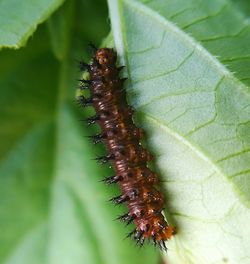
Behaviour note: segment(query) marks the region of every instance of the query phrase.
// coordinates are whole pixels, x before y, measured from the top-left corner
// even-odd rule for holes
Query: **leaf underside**
[[[126,65],[128,100],[136,110],[135,121],[148,132],[146,143],[155,156],[155,167],[164,182],[167,218],[178,228],[178,233],[167,245],[169,249],[166,259],[168,264],[212,264],[216,263],[249,264],[250,231],[249,227],[250,185],[250,97],[249,93],[250,77],[250,28],[247,16],[249,2],[242,0],[236,3],[229,0],[146,0],[142,1],[128,0],[108,0],[115,46],[119,55],[120,63]],[[105,153],[101,146],[94,148],[85,136],[95,133],[97,129],[87,128],[79,120],[88,116],[77,109],[73,101],[79,76],[75,60],[85,55],[84,48],[89,40],[100,41],[108,27],[103,1],[76,1],[70,0],[37,32],[27,46],[19,51],[1,51],[0,56],[0,113],[1,128],[0,167],[0,245],[0,262],[6,264],[67,264],[94,263],[98,264],[159,263],[158,251],[148,246],[140,250],[131,241],[123,239],[130,230],[123,227],[120,223],[113,221],[125,208],[113,208],[107,200],[119,191],[114,188],[109,188],[99,182],[103,177],[112,176],[110,168],[100,168],[93,159],[96,155]],[[31,1],[0,1],[0,46],[16,48],[24,45],[37,26],[44,21],[63,1],[37,1],[36,5]]]
[[[129,82],[128,87],[129,100],[137,112],[138,123],[147,131],[149,146],[156,156],[156,165],[163,179],[167,197],[166,213],[177,226],[179,231],[175,238],[168,245],[170,249],[167,258],[170,263],[250,263],[249,247],[250,243],[250,231],[248,223],[250,219],[250,93],[249,87],[250,69],[250,31],[249,20],[229,1],[164,1],[134,1],[130,0],[116,1],[109,0],[115,45],[128,69]]]

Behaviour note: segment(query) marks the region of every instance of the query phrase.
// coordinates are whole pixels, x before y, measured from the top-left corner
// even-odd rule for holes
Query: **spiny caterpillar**
[[[133,237],[141,247],[144,243],[145,239],[152,240],[161,250],[167,250],[165,243],[175,232],[175,228],[168,225],[162,213],[164,202],[163,194],[155,187],[159,182],[157,175],[148,168],[147,163],[153,159],[152,155],[140,145],[140,140],[143,136],[143,131],[136,127],[132,119],[133,109],[127,104],[126,97],[126,93],[123,84],[126,78],[119,78],[119,73],[123,67],[116,67],[117,55],[113,49],[107,48],[102,48],[98,49],[94,48],[94,55],[89,65],[80,61],[80,70],[89,72],[89,79],[80,79],[80,90],[89,89],[91,95],[87,98],[82,94],[78,96],[77,101],[81,107],[93,106],[95,110],[96,114],[86,120],[88,125],[98,123],[101,129],[101,133],[91,137],[94,144],[101,142],[105,144],[108,154],[105,156],[96,158],[101,163],[111,163],[115,172],[115,176],[107,177],[103,181],[108,184],[118,183],[122,194],[109,200],[116,204],[126,203],[129,212],[116,218],[128,224],[134,222],[136,228],[126,237]]]

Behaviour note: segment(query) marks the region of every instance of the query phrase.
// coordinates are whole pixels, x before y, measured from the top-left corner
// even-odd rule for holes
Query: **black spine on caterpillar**
[[[128,209],[128,213],[118,217],[118,219],[129,224],[134,222],[135,226],[134,230],[128,234],[128,237],[133,237],[141,247],[146,239],[152,240],[154,245],[158,245],[160,249],[166,250],[165,240],[169,240],[175,232],[175,228],[168,225],[162,213],[164,202],[164,197],[155,185],[159,182],[157,175],[147,167],[147,162],[153,159],[151,154],[141,146],[140,141],[143,135],[143,131],[135,126],[132,119],[133,109],[127,104],[126,97],[126,92],[122,85],[127,78],[120,78],[119,73],[124,67],[116,67],[117,54],[113,49],[106,48],[94,49],[95,53],[91,63],[88,65],[82,61],[79,67],[89,72],[89,80],[80,80],[81,89],[89,88],[90,93],[90,97],[79,96],[78,101],[82,107],[93,106],[96,112],[94,116],[88,118],[86,121],[88,125],[98,123],[102,131],[99,135],[91,136],[94,144],[101,142],[105,144],[108,154],[102,157],[98,157],[95,159],[101,163],[111,162],[115,172],[114,176],[108,177],[103,180],[106,184],[118,184],[122,194],[109,200],[116,204],[126,203]]]

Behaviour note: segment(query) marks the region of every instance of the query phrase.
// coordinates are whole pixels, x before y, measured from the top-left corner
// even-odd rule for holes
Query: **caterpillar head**
[[[112,65],[116,63],[117,56],[116,52],[112,49],[108,48],[101,48],[96,51],[95,58],[100,65]]]

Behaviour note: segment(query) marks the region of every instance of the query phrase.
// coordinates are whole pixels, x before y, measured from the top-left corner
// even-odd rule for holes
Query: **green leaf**
[[[235,2],[236,6],[237,4],[238,6],[241,10],[241,11],[247,15],[249,18],[250,16],[250,2],[247,0],[239,0]]]
[[[165,182],[167,201],[167,212],[178,229],[178,235],[168,243],[169,251],[167,257],[170,264],[185,263],[239,263],[249,264],[250,230],[249,226],[250,216],[250,94],[249,90],[250,69],[250,25],[244,14],[229,0],[200,1],[188,0],[157,0],[153,1],[109,0],[109,5],[115,45],[127,68],[129,80],[127,87],[130,101],[137,112],[138,124],[146,129],[148,136],[148,143],[156,158],[157,167]]]
[[[27,0],[23,1],[17,0],[1,0],[0,3],[0,48],[8,47],[17,49],[25,45],[28,39],[35,31],[38,25],[44,21],[62,4],[64,0],[38,0],[34,2],[33,0]]]
[[[107,202],[117,191],[104,185],[100,180],[112,172],[107,168],[100,168],[93,159],[97,153],[104,149],[94,148],[85,136],[93,133],[92,129],[83,126],[80,120],[85,118],[82,112],[78,111],[74,100],[79,74],[75,59],[82,57],[90,35],[93,42],[99,42],[107,33],[106,12],[97,17],[89,11],[99,8],[103,10],[108,9],[103,1],[89,1],[87,5],[81,1],[69,1],[51,18],[52,28],[48,29],[47,25],[42,25],[26,47],[17,51],[4,50],[0,54],[0,88],[1,92],[0,103],[1,140],[0,153],[0,263],[7,264],[118,264],[158,263],[159,256],[157,251],[150,247],[139,250],[132,241],[123,239],[129,231],[120,223],[113,220],[121,213],[121,208],[116,208]],[[84,17],[83,22],[98,25],[95,32],[88,32],[85,23],[79,24],[79,17]],[[57,21],[61,21],[63,17],[67,22],[66,26],[58,26],[57,36],[53,34]],[[63,38],[64,44],[59,43]]]
[[[228,0],[199,1],[195,0],[145,0],[140,2],[132,0],[109,0],[114,39],[121,64],[126,64],[129,77],[128,89],[129,101],[136,109],[138,126],[144,127],[148,134],[147,143],[155,155],[156,167],[165,183],[167,201],[166,210],[169,220],[178,227],[178,234],[168,244],[169,250],[166,258],[168,264],[193,263],[197,264],[224,263],[249,264],[250,233],[249,228],[249,152],[250,146],[249,81],[250,55],[249,38],[248,2],[244,0],[235,2]],[[3,50],[0,54],[0,120],[1,124],[0,161],[0,262],[4,264],[57,264],[104,263],[118,264],[159,263],[158,252],[149,246],[140,250],[131,241],[122,239],[128,231],[119,223],[112,220],[124,210],[106,203],[118,190],[102,185],[98,181],[112,172],[107,168],[100,168],[92,159],[98,153],[104,152],[103,148],[95,148],[84,138],[95,131],[78,122],[89,114],[78,110],[73,102],[78,76],[75,60],[83,57],[87,60],[86,47],[88,42],[100,43],[108,31],[107,8],[103,0],[76,1],[70,0],[40,28],[25,48],[18,51]],[[26,12],[29,19],[43,10],[34,1],[0,1],[0,29],[10,27],[16,32],[24,29],[23,19],[14,19]],[[2,21],[6,16],[9,20],[7,26]],[[6,35],[0,32],[1,39]],[[26,6],[25,11],[19,6]]]

